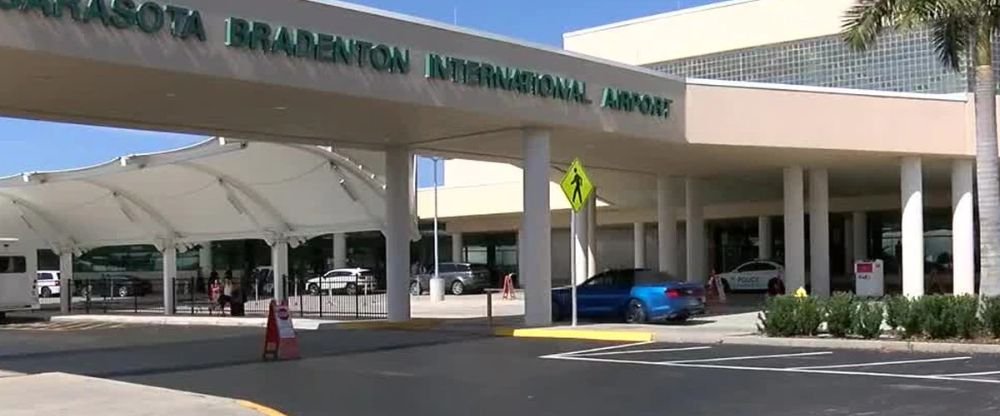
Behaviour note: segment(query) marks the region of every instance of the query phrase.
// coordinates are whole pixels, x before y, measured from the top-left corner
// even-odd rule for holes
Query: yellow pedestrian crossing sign
[[[569,167],[560,183],[560,186],[567,198],[574,212],[580,212],[585,205],[594,189],[594,185],[590,180],[582,164],[579,159],[575,159]]]

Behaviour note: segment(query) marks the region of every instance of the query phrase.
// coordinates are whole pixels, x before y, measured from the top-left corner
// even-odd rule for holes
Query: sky
[[[561,48],[562,33],[605,24],[715,2],[720,0],[506,0],[501,2],[478,0],[354,0],[353,3],[443,22],[492,33],[530,42]],[[124,155],[167,150],[194,144],[206,139],[205,137],[156,132],[138,131],[4,118],[0,118],[0,177],[35,171],[70,169],[102,163]],[[418,175],[420,186],[432,185],[432,163],[428,160],[421,160]]]

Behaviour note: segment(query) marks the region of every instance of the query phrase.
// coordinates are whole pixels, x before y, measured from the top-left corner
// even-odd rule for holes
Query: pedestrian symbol
[[[561,187],[569,202],[571,207],[575,212],[579,212],[585,205],[594,189],[594,187],[580,161],[577,158],[569,167],[565,175],[560,183]]]

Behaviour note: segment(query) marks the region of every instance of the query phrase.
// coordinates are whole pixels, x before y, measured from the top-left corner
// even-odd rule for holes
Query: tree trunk
[[[985,296],[1000,296],[1000,186],[998,166],[997,122],[996,111],[996,89],[992,61],[991,35],[980,35],[975,50],[975,78],[974,95],[976,130],[976,167],[979,215],[980,262],[980,295]]]

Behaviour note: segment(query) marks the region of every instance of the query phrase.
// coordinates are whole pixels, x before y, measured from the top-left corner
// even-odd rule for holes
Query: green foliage
[[[899,323],[903,329],[901,333],[903,338],[910,338],[921,335],[923,332],[923,321],[921,313],[922,304],[918,300],[906,299],[905,308],[901,315]]]
[[[956,311],[953,298],[948,296],[934,295],[926,295],[916,301],[917,312],[925,332],[932,339],[944,339],[956,337],[958,331],[956,320]]]
[[[985,327],[994,338],[1000,338],[1000,297],[992,297],[988,298],[984,298],[982,308],[982,320]]]
[[[772,337],[783,337],[794,336],[796,333],[796,321],[795,317],[798,304],[797,299],[789,296],[775,296],[767,299],[764,310],[758,316],[758,331]]]
[[[885,299],[886,319],[886,323],[893,331],[902,326],[910,307],[910,300],[904,296],[890,296]]]
[[[836,337],[846,337],[851,328],[852,322],[852,310],[854,306],[854,296],[849,293],[835,293],[825,304],[825,316],[827,324],[827,329],[830,334]]]
[[[951,298],[951,302],[957,335],[964,339],[970,339],[974,338],[978,335],[981,324],[978,315],[979,302],[976,296],[966,295]]]
[[[809,297],[804,298],[796,298],[798,303],[795,316],[796,326],[796,334],[801,335],[807,335],[811,336],[817,334],[823,321],[823,308],[821,302],[815,298]]]
[[[884,308],[881,303],[874,301],[857,302],[857,306],[853,308],[851,319],[851,332],[866,339],[873,339],[878,338],[882,331],[881,327],[883,320]]]

